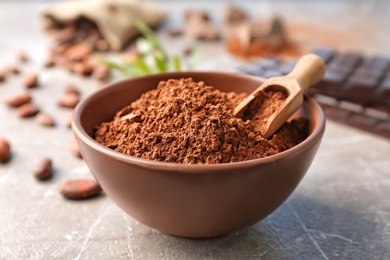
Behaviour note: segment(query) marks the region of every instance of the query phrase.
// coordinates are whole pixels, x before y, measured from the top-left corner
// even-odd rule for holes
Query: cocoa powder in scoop
[[[300,119],[284,124],[282,128],[268,140],[255,131],[251,120],[244,121],[240,118],[234,117],[233,112],[234,107],[245,98],[247,94],[225,93],[220,91],[211,86],[207,86],[204,82],[196,82],[188,78],[177,80],[172,79],[160,82],[157,88],[143,94],[140,98],[118,112],[112,121],[103,123],[96,128],[95,139],[101,144],[122,153],[151,160],[178,163],[196,164],[211,163],[224,163],[235,162],[260,158],[275,154],[295,146],[306,138],[308,133],[308,120]]]

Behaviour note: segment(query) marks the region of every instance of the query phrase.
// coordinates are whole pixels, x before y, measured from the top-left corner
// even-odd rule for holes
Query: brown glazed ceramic
[[[175,78],[190,77],[197,81],[202,81],[223,91],[245,92],[249,93],[256,89],[263,80],[256,77],[216,72],[178,72],[174,73],[165,73],[129,79],[113,83],[89,96],[80,103],[74,111],[73,129],[85,162],[106,193],[115,203],[132,217],[142,223],[162,232],[177,236],[197,238],[214,237],[228,234],[252,225],[266,217],[281,205],[292,193],[306,173],[316,153],[325,129],[324,113],[313,99],[306,98],[302,108],[295,115],[305,116],[310,119],[310,135],[306,140],[289,150],[266,158],[226,164],[192,165],[158,162],[125,155],[102,146],[93,139],[94,127],[105,121],[112,120],[116,112],[138,98],[145,92],[156,87],[159,81]]]

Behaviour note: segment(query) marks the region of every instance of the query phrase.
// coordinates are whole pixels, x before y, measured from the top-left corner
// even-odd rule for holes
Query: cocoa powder
[[[244,111],[243,118],[245,120],[250,120],[255,125],[255,129],[261,133],[265,133],[267,129],[267,124],[269,119],[275,112],[281,108],[287,98],[287,93],[279,89],[275,89],[271,87],[265,90],[258,92],[256,98],[249,104],[247,109]]]
[[[116,151],[126,154],[151,160],[179,163],[195,164],[206,163],[224,163],[235,162],[260,158],[275,154],[295,146],[306,138],[308,133],[308,121],[304,119],[299,119],[283,125],[281,129],[268,140],[255,131],[251,120],[244,120],[234,117],[233,112],[234,107],[245,98],[247,94],[225,93],[220,91],[211,86],[207,86],[204,82],[196,82],[189,78],[177,80],[172,79],[160,82],[157,88],[143,94],[140,98],[118,112],[112,122],[105,122],[98,126],[94,138],[100,143]]]
[[[270,43],[261,39],[256,40],[252,42],[247,46],[244,46],[240,41],[238,37],[232,37],[226,41],[226,46],[228,51],[235,55],[244,59],[255,59],[261,57],[271,56],[276,55],[284,57],[294,57],[300,55],[300,51],[297,45],[290,42],[275,44],[274,43],[270,44]]]

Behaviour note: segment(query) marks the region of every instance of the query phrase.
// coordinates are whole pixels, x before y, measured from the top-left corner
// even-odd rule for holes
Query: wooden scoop
[[[255,124],[255,131],[259,131],[264,138],[268,138],[280,128],[301,106],[303,102],[303,92],[308,88],[321,80],[325,73],[326,67],[321,58],[314,54],[307,54],[300,58],[291,72],[285,76],[274,77],[267,80],[244,100],[234,109],[234,114],[236,117],[245,118],[251,105],[257,104],[258,109],[263,103],[265,95],[263,93],[269,90],[281,91],[286,93],[287,97],[283,102],[268,118],[264,125]]]

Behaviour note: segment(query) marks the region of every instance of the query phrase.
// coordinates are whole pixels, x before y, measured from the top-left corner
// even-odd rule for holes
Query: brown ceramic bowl
[[[94,140],[94,127],[105,121],[112,120],[116,112],[138,98],[145,92],[156,87],[159,81],[174,78],[191,77],[197,81],[202,81],[223,91],[251,92],[261,84],[262,79],[250,76],[213,72],[179,72],[175,73],[165,73],[128,79],[114,83],[96,92],[82,101],[75,109],[73,124],[73,129],[82,155],[91,172],[107,194],[115,203],[132,217],[142,223],[157,230],[176,236],[197,238],[214,237],[228,234],[252,225],[266,217],[281,205],[295,189],[307,171],[316,153],[325,129],[324,113],[313,99],[306,98],[302,108],[296,115],[307,117],[310,121],[310,134],[307,139],[298,145],[284,152],[265,158],[234,163],[220,164],[191,165],[160,162],[143,159],[119,153],[103,146]]]

